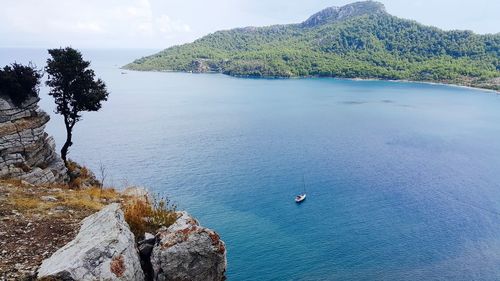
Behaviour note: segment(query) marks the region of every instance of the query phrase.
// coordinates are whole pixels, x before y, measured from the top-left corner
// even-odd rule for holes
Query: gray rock
[[[142,187],[130,186],[132,187],[128,187],[122,191],[122,194],[128,196],[134,197],[137,198],[141,198],[145,200],[151,200],[149,192],[144,188]]]
[[[55,151],[55,141],[45,133],[45,125],[50,119],[49,115],[39,109],[38,104],[39,98],[30,99],[19,106],[15,106],[8,97],[0,97],[0,178],[17,178],[36,185],[67,181],[66,169],[64,164]]]
[[[199,223],[185,212],[179,212],[179,217],[176,222],[165,230],[161,230],[157,235],[159,241],[154,248],[151,257],[151,262],[154,273],[154,280],[169,281],[179,280],[202,281],[214,281],[225,280],[225,273],[227,265],[225,245],[217,233],[212,230],[200,226]]]
[[[52,196],[42,196],[39,198],[43,201],[48,202],[54,202],[58,201],[58,199]]]
[[[379,14],[386,13],[385,7],[382,3],[374,1],[361,1],[353,3],[340,7],[333,6],[325,9],[313,15],[301,24],[302,27],[314,27],[316,26],[340,21],[354,17],[364,15]]]
[[[144,235],[144,240],[148,240],[156,238],[154,237],[156,236],[150,233],[146,232]]]
[[[83,220],[80,230],[76,238],[57,251],[49,258],[44,260],[38,271],[38,278],[48,277],[55,278],[60,278],[64,280],[144,280],[144,275],[141,268],[138,252],[135,246],[135,239],[124,219],[124,215],[118,204],[111,204],[104,208],[99,212],[88,217]]]
[[[210,68],[206,61],[201,59],[197,59],[199,60],[193,60],[189,66],[192,72],[197,73],[202,73],[210,71]]]
[[[52,210],[56,212],[63,212],[67,211],[67,208],[64,206],[57,206],[52,209]]]

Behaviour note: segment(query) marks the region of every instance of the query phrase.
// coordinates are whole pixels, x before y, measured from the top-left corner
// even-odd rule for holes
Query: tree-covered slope
[[[240,28],[212,33],[191,43],[172,47],[151,56],[139,59],[125,66],[126,69],[139,70],[211,72],[219,72],[231,75],[266,77],[324,76],[351,78],[403,79],[421,81],[433,81],[475,86],[500,90],[500,34],[490,35],[478,35],[468,31],[444,31],[437,28],[422,25],[414,21],[397,18],[386,13],[383,5],[377,2],[367,1],[339,7],[328,8],[312,16],[302,23],[298,24]]]

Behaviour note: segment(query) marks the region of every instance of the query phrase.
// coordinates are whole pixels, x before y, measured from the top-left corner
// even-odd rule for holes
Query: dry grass
[[[19,179],[4,179],[6,180],[1,180],[1,183],[8,185],[10,185],[16,187],[20,187],[24,186],[23,181]]]
[[[146,231],[154,233],[159,227],[171,225],[176,219],[175,208],[168,200],[154,196],[148,201],[142,193],[121,193],[112,188],[104,188],[89,181],[85,182],[86,188],[74,188],[74,185],[64,184],[54,184],[42,186],[36,186],[16,179],[0,180],[0,250],[2,258],[0,260],[0,280],[6,276],[7,280],[29,280],[30,273],[24,270],[33,270],[40,264],[42,260],[73,239],[78,232],[81,220],[98,211],[106,205],[116,202],[121,203],[127,220],[137,240],[141,238]],[[112,266],[115,273],[120,274],[123,262],[117,258]],[[83,176],[91,175],[88,169],[78,168]],[[21,265],[21,269],[16,268]]]
[[[71,189],[66,185],[54,185],[50,187],[43,187],[27,185],[18,180],[6,180],[0,182],[0,184],[10,186],[9,191],[9,201],[14,209],[28,213],[42,213],[50,210],[57,206],[64,206],[76,210],[81,209],[94,211],[98,211],[104,206],[110,203],[123,201],[123,196],[113,188],[103,188],[95,187],[84,189]],[[57,201],[46,201],[42,200],[42,196],[49,196],[54,197]]]
[[[16,208],[21,210],[36,209],[41,203],[40,199],[36,198],[20,197],[16,198],[13,198],[12,202],[15,207],[16,205]]]
[[[112,202],[118,202],[122,201],[122,196],[114,189],[110,188],[106,188],[90,187],[92,188],[74,190],[70,189],[63,190],[60,192],[56,193],[57,198],[62,200],[61,204],[68,207],[73,208],[81,208],[98,211],[99,210],[106,205]]]
[[[117,198],[122,195],[113,188],[94,188],[96,187],[89,189],[86,190],[89,195],[93,197],[109,200],[112,200]]]
[[[72,190],[65,185],[35,186],[15,179],[13,180],[0,181],[0,231],[0,280],[35,280],[30,278],[31,274],[42,261],[74,238],[80,227],[80,220],[94,213],[109,202],[123,200],[119,194],[112,190],[93,188],[78,190]]]
[[[125,218],[129,226],[137,239],[141,236],[146,232],[150,232],[151,230],[145,219],[150,216],[152,212],[151,207],[146,201],[140,200],[135,199],[127,204],[125,208]]]
[[[170,203],[170,201],[166,198],[155,195],[150,199],[134,198],[124,205],[125,218],[136,238],[137,239],[141,239],[145,232],[155,233],[161,227],[167,227],[174,223],[177,218],[177,214],[175,212],[176,206]]]
[[[69,185],[55,185],[42,187],[26,184],[18,180],[6,180],[0,182],[1,185],[9,185],[9,201],[12,208],[26,214],[44,214],[52,216],[68,216],[67,212],[54,212],[55,208],[64,207],[68,210],[87,212],[95,212],[99,210],[109,203],[118,202],[122,204],[126,220],[135,236],[138,240],[142,238],[145,232],[155,233],[161,227],[168,227],[178,218],[175,212],[176,206],[170,203],[168,199],[157,194],[145,199],[143,196],[128,196],[121,193],[112,188],[91,187],[91,188],[72,189]],[[51,196],[57,200],[42,200],[43,196]]]
[[[87,188],[92,186],[101,187],[102,185],[96,178],[94,173],[86,167],[79,164],[69,159],[67,164],[67,168],[70,176],[70,181],[68,185],[72,188],[83,188],[81,187]]]

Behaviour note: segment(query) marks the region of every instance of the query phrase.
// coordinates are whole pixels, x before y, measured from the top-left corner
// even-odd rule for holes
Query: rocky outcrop
[[[179,280],[202,281],[216,281],[225,280],[226,262],[226,251],[224,242],[220,239],[219,235],[212,230],[200,226],[199,223],[185,212],[179,212],[179,217],[175,223],[166,229],[160,230],[157,235],[157,241],[153,249],[151,256],[151,262],[154,273],[154,280],[169,281]]]
[[[190,68],[192,72],[197,73],[202,73],[210,71],[210,67],[208,65],[206,60],[203,60],[199,59],[197,60],[193,60],[190,65]]]
[[[42,184],[58,182],[62,182],[67,180],[65,165],[55,151],[55,144],[54,139],[45,132],[45,124],[49,121],[50,117],[44,112],[40,110],[37,104],[39,100],[38,98],[31,98],[24,102],[19,106],[15,106],[8,97],[0,96],[0,178],[18,178],[33,184]]]
[[[142,271],[134,237],[127,224],[124,219],[124,215],[119,205],[115,203],[107,206],[99,212],[84,219],[80,230],[76,238],[53,254],[50,258],[44,260],[38,271],[38,278],[50,278],[66,280],[144,280],[144,275]]]
[[[195,281],[221,281],[226,279],[225,274],[227,265],[225,244],[214,231],[201,226],[195,219],[185,212],[179,212],[176,222],[169,227],[160,229],[156,235],[146,233],[143,240],[138,243],[138,248],[118,203],[107,206],[99,212],[84,219],[79,232],[76,238],[57,251],[49,258],[45,260],[39,268],[37,278],[44,280],[128,280]]]
[[[301,24],[301,26],[306,27],[313,27],[324,24],[331,23],[344,20],[350,18],[370,14],[376,14],[385,13],[385,8],[383,4],[378,2],[372,1],[360,1],[362,2],[357,2],[340,7],[333,6],[325,9],[313,15]]]

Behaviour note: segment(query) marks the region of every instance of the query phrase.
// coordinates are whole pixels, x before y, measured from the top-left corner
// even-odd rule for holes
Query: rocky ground
[[[98,280],[164,280],[225,281],[226,263],[226,246],[215,231],[202,226],[186,212],[177,212],[168,205],[168,201],[158,201],[141,188],[131,187],[119,192],[109,188],[104,189],[93,187],[70,189],[71,184],[43,186],[36,186],[20,180],[2,180],[0,184],[0,281],[7,280],[53,280],[80,280],[85,276]]]
[[[105,204],[120,200],[115,192],[110,190],[100,191],[99,189],[71,190],[64,187],[59,188],[55,187],[45,188],[15,181],[0,181],[0,280],[30,280],[43,259],[50,257],[55,251],[73,239],[79,230],[81,220],[98,210]]]

